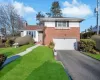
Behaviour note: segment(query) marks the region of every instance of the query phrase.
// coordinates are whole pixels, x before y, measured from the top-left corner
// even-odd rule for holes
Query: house
[[[44,45],[49,45],[50,42],[54,42],[55,46],[55,49],[58,50],[73,50],[77,49],[77,42],[80,41],[80,22],[81,22],[85,19],[75,18],[41,18],[40,20],[43,26],[29,26],[31,25],[26,26],[22,31],[21,29],[21,35],[22,37],[26,35],[31,35],[34,39],[36,42],[40,42],[46,44]]]

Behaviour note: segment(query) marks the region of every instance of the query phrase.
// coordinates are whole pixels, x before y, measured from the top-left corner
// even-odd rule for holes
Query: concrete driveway
[[[64,63],[65,68],[71,76],[73,80],[100,80],[100,62],[93,59],[89,57],[84,55],[77,51],[57,51],[58,54],[57,57],[58,60],[62,61],[63,65]]]

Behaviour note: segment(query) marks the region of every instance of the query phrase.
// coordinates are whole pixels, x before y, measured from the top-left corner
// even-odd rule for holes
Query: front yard
[[[0,71],[0,80],[68,80],[68,75],[67,77],[66,73],[63,68],[61,64],[54,60],[53,55],[53,53],[51,49],[47,47],[38,47],[28,54],[22,57],[21,57],[15,61],[11,63],[5,67]]]
[[[29,45],[25,45],[17,48],[12,47],[6,48],[0,48],[0,54],[4,54],[8,56],[11,56],[19,53],[24,51],[28,48],[34,45],[30,44]]]

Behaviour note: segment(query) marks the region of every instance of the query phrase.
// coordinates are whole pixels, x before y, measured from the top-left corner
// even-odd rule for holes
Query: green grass
[[[11,56],[19,53],[24,51],[28,48],[34,45],[28,44],[30,45],[26,45],[16,48],[12,47],[6,48],[0,48],[0,54],[4,54],[8,56]]]
[[[100,54],[96,54],[88,53],[83,53],[85,54],[98,60],[100,60]]]
[[[53,53],[51,49],[47,47],[38,47],[28,54],[22,57],[11,63],[5,67],[0,71],[0,80],[68,80],[68,75],[67,77],[66,73],[63,68],[61,64],[57,62],[53,59]]]

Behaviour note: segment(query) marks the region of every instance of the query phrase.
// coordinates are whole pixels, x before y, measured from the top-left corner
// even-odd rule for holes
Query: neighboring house
[[[84,19],[76,18],[41,18],[40,21],[44,24],[41,24],[45,26],[44,27],[40,26],[26,26],[25,29],[21,30],[22,31],[21,34],[22,37],[26,35],[32,35],[32,36],[36,42],[41,42],[45,44],[45,45],[49,45],[50,42],[54,42],[55,46],[55,49],[60,50],[72,50],[77,49],[77,41],[80,41],[80,22],[84,21],[82,20]],[[46,27],[45,28],[45,29],[42,28]]]

